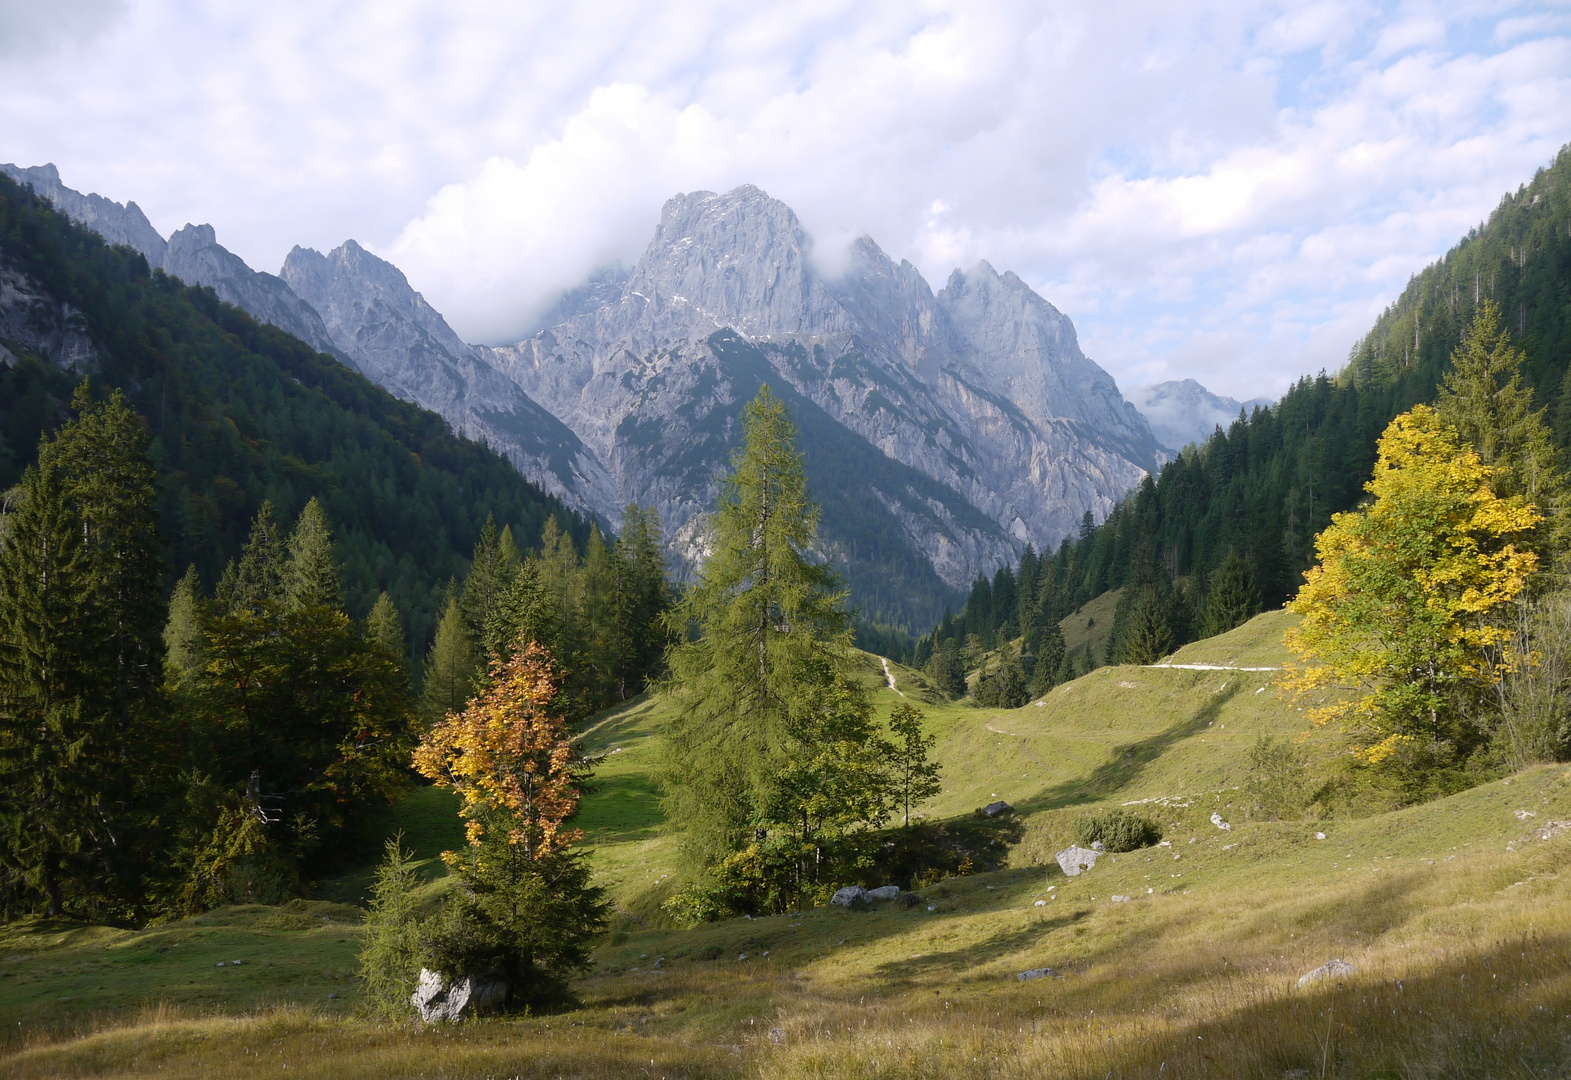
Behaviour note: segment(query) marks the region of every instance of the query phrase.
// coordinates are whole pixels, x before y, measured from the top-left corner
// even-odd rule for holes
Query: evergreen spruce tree
[[[672,612],[673,633],[696,625],[699,637],[672,649],[670,687],[676,710],[665,731],[665,775],[669,813],[686,829],[688,852],[704,864],[720,859],[767,822],[767,806],[777,803],[783,775],[814,758],[829,716],[820,708],[831,694],[846,694],[836,715],[856,715],[858,685],[840,678],[849,657],[851,629],[843,594],[829,569],[809,558],[820,514],[810,497],[787,410],[766,386],[744,409],[744,444],[733,456],[712,521],[713,552],[700,577]]]
[[[4,546],[0,550],[0,831],[0,855],[9,874],[21,881],[50,917],[78,910],[100,884],[90,865],[100,806],[100,779],[92,765],[110,758],[109,731],[84,707],[90,683],[93,620],[87,606],[89,561],[79,520],[68,511],[60,475],[45,462],[27,472],[4,522]]]
[[[387,592],[383,591],[379,595],[367,618],[364,635],[367,641],[385,655],[404,665],[407,661],[407,647],[402,621],[396,605]]]
[[[1489,482],[1492,492],[1501,499],[1519,495],[1542,511],[1546,519],[1534,547],[1542,557],[1564,547],[1571,529],[1560,512],[1567,482],[1543,409],[1533,409],[1533,390],[1523,382],[1523,352],[1511,345],[1509,334],[1499,325],[1499,307],[1486,299],[1463,334],[1435,404],[1441,419],[1460,434],[1464,443],[1471,444],[1483,464],[1493,470]]]
[[[1036,661],[1031,684],[1033,694],[1044,693],[1063,681],[1063,670],[1066,659],[1065,641],[1061,629],[1056,623],[1052,623],[1038,634],[1035,650]]]
[[[465,580],[460,603],[472,642],[478,642],[487,655],[502,655],[513,643],[490,640],[487,628],[497,625],[498,613],[519,566],[516,547],[512,542],[510,529],[498,532],[494,519],[488,515],[474,550],[470,572]]]
[[[161,638],[166,616],[162,579],[164,569],[158,525],[156,470],[149,454],[149,435],[119,390],[106,402],[94,402],[88,379],[76,388],[72,403],[77,415],[40,446],[39,461],[58,471],[70,510],[80,519],[88,548],[90,605],[97,617],[98,658],[106,665],[108,699],[101,706],[110,710],[125,754],[162,710],[163,648]]]
[[[479,670],[477,657],[454,586],[449,586],[447,601],[432,645],[426,659],[421,703],[422,714],[428,723],[435,723],[451,712],[462,711],[476,687]]]
[[[641,691],[662,665],[668,636],[665,618],[672,602],[660,544],[660,528],[656,512],[631,504],[624,509],[622,527],[613,553],[612,610],[614,649],[614,678],[621,701]]]
[[[287,558],[283,570],[283,589],[286,605],[296,611],[312,608],[340,610],[343,606],[339,570],[334,555],[334,544],[326,514],[319,501],[313,497],[305,506],[288,541]]]
[[[1147,588],[1140,592],[1123,635],[1119,659],[1121,663],[1141,665],[1155,663],[1172,650],[1172,637],[1166,622],[1160,597],[1155,589]]]
[[[38,465],[25,475],[0,530],[0,858],[51,912],[105,918],[137,911],[151,809],[145,805],[161,762],[151,751],[163,709],[163,605],[155,481],[145,430],[118,393],[107,402],[95,402],[85,381],[72,400],[77,415],[39,445]]]
[[[586,656],[585,689],[590,699],[589,707],[598,710],[620,700],[617,655],[623,645],[617,638],[616,599],[617,585],[614,559],[596,526],[592,526],[583,564],[583,584]]]
[[[177,584],[169,602],[168,617],[163,633],[166,677],[176,685],[187,686],[200,677],[205,667],[205,600],[196,568],[193,563]]]
[[[221,607],[230,612],[248,611],[259,613],[267,606],[283,603],[288,552],[269,501],[263,501],[254,520],[251,532],[238,561],[228,564],[219,582],[217,599]]]
[[[1249,563],[1234,550],[1230,550],[1227,556],[1211,577],[1201,629],[1201,637],[1214,636],[1240,626],[1260,611],[1260,600]]]

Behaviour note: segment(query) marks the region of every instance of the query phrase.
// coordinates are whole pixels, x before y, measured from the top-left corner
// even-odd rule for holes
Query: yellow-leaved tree
[[[1284,681],[1303,696],[1318,693],[1315,722],[1345,724],[1360,760],[1375,765],[1398,757],[1415,765],[1454,763],[1482,738],[1483,731],[1468,720],[1469,706],[1516,662],[1502,607],[1521,595],[1539,560],[1519,544],[1542,519],[1520,496],[1501,498],[1490,489],[1491,470],[1430,407],[1418,406],[1393,420],[1380,439],[1374,476],[1365,486],[1374,499],[1360,511],[1338,514],[1315,542],[1319,560],[1289,608],[1303,617],[1284,639],[1304,663],[1290,666]]]
[[[559,681],[549,650],[532,642],[492,661],[489,679],[461,713],[448,712],[416,750],[414,764],[424,776],[459,793],[468,842],[466,849],[442,854],[460,882],[439,913],[424,926],[422,963],[451,979],[485,974],[505,978],[513,1006],[541,1007],[570,1000],[566,976],[587,964],[591,945],[606,923],[607,905],[580,852],[571,849],[581,832],[569,826],[588,776],[588,764],[573,747],[565,718],[552,707]]]

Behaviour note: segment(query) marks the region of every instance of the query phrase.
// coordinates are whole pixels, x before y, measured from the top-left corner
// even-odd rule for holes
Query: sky
[[[351,237],[396,263],[467,341],[512,341],[553,298],[604,264],[635,262],[672,193],[755,183],[795,208],[829,274],[852,239],[867,233],[892,257],[910,259],[937,290],[952,269],[985,261],[1018,274],[1075,321],[1083,349],[1128,388],[1187,376],[1234,398],[1276,395],[1301,374],[1340,369],[1351,346],[1406,283],[1571,141],[1571,3],[1146,2],[605,0],[570,3],[372,0],[0,0],[0,162],[57,165],[67,186],[139,204],[162,233],[203,221],[255,268],[276,272],[295,243],[325,251]]]

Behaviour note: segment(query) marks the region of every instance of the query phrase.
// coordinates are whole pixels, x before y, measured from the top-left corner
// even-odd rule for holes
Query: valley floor
[[[1571,1075],[1571,770],[1546,765],[1426,804],[1361,817],[1351,806],[1314,821],[1245,821],[1237,788],[1258,735],[1307,736],[1302,715],[1273,688],[1273,671],[1105,668],[1010,713],[939,703],[916,674],[895,666],[896,690],[924,704],[940,736],[946,788],[926,812],[952,818],[998,796],[1017,806],[1021,830],[998,871],[948,879],[922,891],[922,905],[734,920],[683,931],[662,926],[654,915],[677,867],[649,774],[659,702],[638,701],[585,734],[591,748],[604,753],[601,788],[582,813],[599,869],[622,913],[571,1013],[434,1029],[369,1023],[355,1016],[357,906],[365,870],[323,886],[324,899],[274,908],[233,908],[139,932],[24,922],[0,933],[0,1076],[821,1077],[1543,1077]],[[1086,806],[1136,803],[1163,824],[1164,846],[1103,858],[1089,873],[1066,879],[1051,859]],[[1235,668],[1279,665],[1280,614],[1181,651],[1173,662]],[[401,808],[400,824],[423,858],[450,843],[449,809],[428,789]],[[1299,976],[1335,958],[1354,965],[1356,974],[1297,988]],[[868,678],[883,686],[882,665],[870,659]]]

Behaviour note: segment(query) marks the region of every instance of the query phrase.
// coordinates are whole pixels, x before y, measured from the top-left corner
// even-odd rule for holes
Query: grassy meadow
[[[680,869],[652,774],[662,702],[643,698],[595,719],[582,740],[602,761],[578,822],[618,914],[569,1014],[489,1020],[445,1029],[369,1023],[358,1017],[355,963],[359,907],[382,835],[399,830],[424,864],[433,897],[444,887],[438,851],[459,841],[451,798],[429,788],[414,792],[366,840],[366,862],[316,886],[315,899],[275,908],[237,907],[138,931],[23,922],[0,933],[0,1076],[558,1077],[1342,1077],[1567,1076],[1571,1059],[1571,770],[1544,765],[1446,798],[1392,810],[1330,792],[1300,821],[1251,820],[1240,787],[1261,734],[1302,740],[1316,784],[1337,777],[1332,746],[1274,686],[1274,671],[1103,668],[1015,711],[943,702],[919,673],[892,664],[893,690],[877,657],[865,657],[863,673],[885,713],[904,698],[926,708],[944,768],[943,792],[922,809],[929,819],[972,819],[974,809],[1001,797],[1017,808],[995,871],[947,879],[919,891],[923,902],[673,927],[658,912]],[[1079,813],[1129,803],[1161,823],[1161,846],[1102,858],[1090,872],[1067,879],[1052,861]],[[1284,614],[1276,613],[1179,651],[1172,663],[1269,668],[1281,664]],[[1336,957],[1356,966],[1353,977],[1296,988],[1298,976]],[[1044,967],[1052,974],[1022,982],[1019,973]]]

